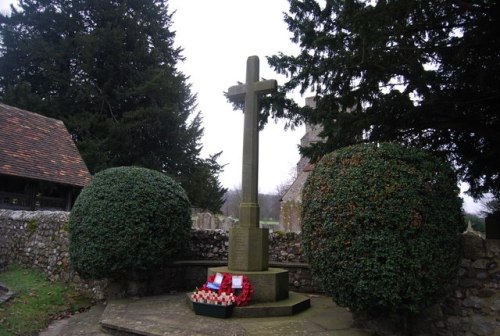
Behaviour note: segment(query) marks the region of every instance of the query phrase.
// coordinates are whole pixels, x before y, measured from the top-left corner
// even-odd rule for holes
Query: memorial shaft
[[[257,56],[250,56],[247,61],[246,76],[246,83],[230,87],[228,91],[228,98],[244,103],[243,159],[242,164],[242,201],[240,205],[240,222],[239,226],[230,230],[229,263],[228,267],[232,270],[255,271],[268,270],[268,230],[259,228],[258,181],[258,169],[259,143],[258,134],[259,96],[276,91],[277,85],[276,80],[267,80],[259,81],[259,60]]]
[[[242,163],[242,201],[240,205],[240,222],[242,226],[255,227],[259,227],[259,222],[260,212],[258,202],[258,170],[259,166],[258,161],[259,136],[258,131],[258,97],[254,89],[254,83],[259,82],[259,60],[256,56],[248,58],[247,62],[246,77],[246,92],[245,97],[244,120],[243,154]]]

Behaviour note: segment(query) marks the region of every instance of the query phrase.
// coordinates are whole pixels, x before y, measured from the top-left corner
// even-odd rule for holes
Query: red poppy
[[[247,276],[242,276],[242,288],[235,290],[232,286],[232,275],[227,273],[222,273],[223,277],[220,287],[218,291],[219,294],[224,293],[229,294],[233,293],[236,298],[236,306],[243,306],[248,305],[252,298],[253,294],[253,286],[249,281]],[[206,286],[210,282],[214,282],[216,274],[214,274],[208,278],[206,283],[202,287],[203,290],[211,290]]]

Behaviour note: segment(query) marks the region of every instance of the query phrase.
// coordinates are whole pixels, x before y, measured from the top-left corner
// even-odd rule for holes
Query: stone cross
[[[259,112],[258,99],[260,95],[271,93],[277,91],[277,84],[276,80],[265,80],[259,81],[259,58],[256,56],[251,56],[247,58],[246,79],[246,83],[229,87],[227,95],[232,101],[239,102],[244,101],[244,125],[243,148],[242,185],[242,202],[240,206],[240,220],[241,226],[259,227],[258,186],[258,149],[259,145],[258,136],[258,116]]]
[[[227,94],[228,98],[235,102],[244,102],[244,127],[242,181],[242,201],[240,205],[240,225],[229,230],[229,251],[228,270],[233,271],[266,271],[268,267],[268,230],[259,227],[258,182],[258,149],[259,145],[258,136],[258,119],[259,111],[258,100],[260,95],[271,93],[277,90],[277,82],[273,80],[265,80],[259,81],[259,60],[257,56],[250,56],[247,60],[246,83],[230,87]]]

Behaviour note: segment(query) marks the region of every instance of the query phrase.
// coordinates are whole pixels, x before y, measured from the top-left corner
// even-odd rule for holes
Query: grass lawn
[[[275,225],[279,225],[279,221],[273,220],[260,220],[260,224]]]
[[[74,289],[66,284],[47,281],[43,273],[28,269],[23,269],[16,266],[9,266],[5,271],[0,273],[0,282],[4,284],[15,292],[14,296],[8,301],[0,305],[0,336],[4,336],[19,335],[26,336],[36,335],[38,331],[45,329],[51,320],[63,317],[73,313],[77,311],[84,310],[91,306],[91,300],[83,296]]]

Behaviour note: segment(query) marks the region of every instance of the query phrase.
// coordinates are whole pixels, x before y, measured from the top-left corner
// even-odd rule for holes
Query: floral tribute
[[[243,306],[248,305],[252,298],[253,294],[253,286],[248,279],[248,277],[243,275],[244,276],[236,275],[234,277],[241,278],[241,289],[240,286],[233,286],[233,276],[227,273],[218,273],[213,275],[208,278],[206,283],[202,286],[201,290],[197,290],[195,294],[199,292],[212,292],[213,294],[217,293],[216,296],[215,302],[220,302],[221,297],[227,297],[234,298],[234,303],[238,306]],[[219,284],[217,283],[218,290],[213,287],[217,276],[223,276]],[[219,301],[216,300],[218,296]]]
[[[191,300],[194,302],[210,304],[228,306],[235,304],[236,298],[233,293],[227,294],[224,292],[220,294],[214,292],[210,290],[202,290],[204,289],[198,290],[191,295]]]

